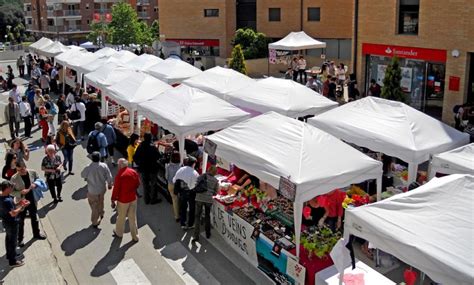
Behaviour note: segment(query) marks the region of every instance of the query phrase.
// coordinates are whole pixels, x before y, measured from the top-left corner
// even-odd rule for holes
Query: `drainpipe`
[[[303,13],[304,15],[303,11],[304,7],[303,6],[304,0],[301,0],[300,3],[300,31],[303,31]]]
[[[358,26],[359,0],[355,0],[354,15],[354,26],[353,43],[354,47],[353,60],[353,72],[356,78],[357,78],[357,63],[358,57],[357,59],[358,51]]]

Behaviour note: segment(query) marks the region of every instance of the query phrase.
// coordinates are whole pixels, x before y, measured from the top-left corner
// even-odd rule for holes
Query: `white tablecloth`
[[[349,267],[345,269],[345,273],[350,273],[354,274],[363,273],[364,275],[364,280],[366,285],[370,285],[374,284],[381,285],[395,285],[396,283],[387,278],[371,268],[367,265],[360,261],[356,261],[356,268],[353,270]],[[315,285],[339,285],[339,274],[335,266],[331,266],[317,273],[315,277]]]

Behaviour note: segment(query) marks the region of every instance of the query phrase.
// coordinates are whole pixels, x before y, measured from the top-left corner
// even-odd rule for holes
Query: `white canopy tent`
[[[176,58],[168,58],[150,67],[147,71],[149,74],[169,84],[179,84],[183,81],[194,76],[201,74],[202,72],[201,70],[193,66],[188,63]]]
[[[472,205],[474,198],[474,176],[457,174],[434,179],[414,190],[394,196],[383,201],[351,209],[346,211],[344,233],[346,241],[350,234],[360,237],[369,241],[376,247],[395,256],[404,262],[426,273],[433,281],[445,284],[472,284],[474,277],[474,245],[473,241],[474,233],[474,209]]]
[[[130,76],[136,75],[136,72],[125,67],[124,67],[117,63],[111,62],[92,72],[86,74],[84,78],[86,83],[104,91],[108,90],[105,88],[119,82]]]
[[[37,54],[42,55],[48,57],[54,57],[60,54],[69,50],[70,50],[70,48],[57,41],[56,41],[51,44],[37,49]]]
[[[261,113],[265,113],[269,111],[274,111],[283,115],[294,118],[320,114],[338,106],[336,102],[330,100],[316,92],[294,81],[269,77],[269,78],[258,80],[243,88],[229,93],[225,95],[225,100],[246,110],[249,109]]]
[[[58,63],[63,66],[66,66],[68,61],[72,60],[72,58],[81,56],[80,54],[84,54],[88,53],[87,51],[83,49],[71,48],[70,49],[60,54],[55,57],[55,62]]]
[[[147,71],[150,67],[163,61],[162,59],[153,55],[147,54],[143,54],[141,55],[136,57],[126,62],[128,68],[143,71]]]
[[[326,43],[316,40],[309,36],[303,31],[298,32],[292,32],[282,39],[276,42],[268,44],[268,49],[283,50],[297,51],[300,50],[311,49],[326,48]]]
[[[473,143],[442,153],[433,156],[430,167],[430,178],[434,177],[437,172],[445,174],[467,174],[474,175],[474,143]]]
[[[366,97],[366,98],[349,103],[308,120],[309,123],[347,142],[401,159],[409,164],[408,175],[408,182],[410,183],[416,180],[417,168],[419,164],[429,160],[431,155],[450,150],[469,143],[469,135],[461,132],[403,103],[374,97]]]
[[[142,72],[133,70],[135,71],[130,72],[127,77],[122,79],[116,83],[105,88],[107,95],[121,105],[132,111],[136,111],[138,104],[152,99],[161,93],[173,87],[163,82],[162,81]]]
[[[54,42],[48,38],[42,37],[42,38],[29,46],[28,48],[35,52],[40,49],[52,44]]]
[[[221,67],[217,66],[207,70],[197,75],[183,81],[183,84],[196,88],[203,90],[222,99],[225,99],[225,95],[230,92],[246,87],[253,83],[255,80],[234,70]]]
[[[329,192],[333,190],[370,179],[377,179],[377,196],[380,197],[381,189],[382,163],[367,156],[331,135],[300,121],[273,112],[269,112],[223,130],[206,138],[217,145],[215,155],[235,164],[241,168],[276,188],[279,188],[280,177],[289,178],[296,186],[296,192],[294,200],[294,215],[297,253],[299,257],[299,244],[301,228],[303,203],[315,197]]]
[[[189,87],[184,85],[179,86],[168,90],[158,95],[154,99],[139,104],[138,109],[139,113],[158,123],[164,128],[172,132],[178,137],[181,157],[183,161],[184,149],[184,140],[187,135],[223,129],[250,117],[250,115],[231,104],[201,90]]]
[[[129,51],[125,50],[121,50],[111,55],[112,58],[115,58],[120,60],[120,62],[125,63],[126,63],[139,56]]]
[[[95,54],[99,56],[100,57],[104,57],[102,56],[108,57],[118,53],[115,49],[109,47],[105,47],[93,53]]]
[[[96,45],[92,42],[89,41],[81,44],[80,43],[80,47],[87,49],[96,49],[100,47]]]
[[[98,58],[92,62],[89,63],[89,64],[81,66],[81,68],[85,74],[92,72],[104,66],[104,65],[108,65],[110,63],[114,63],[117,65],[122,65],[119,59],[113,58],[107,56],[103,56],[99,58]]]

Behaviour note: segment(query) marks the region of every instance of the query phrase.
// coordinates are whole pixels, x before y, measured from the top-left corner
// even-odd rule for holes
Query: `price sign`
[[[215,155],[215,153],[217,146],[215,143],[208,139],[206,139],[204,143],[204,151],[209,154],[211,155]]]
[[[300,264],[295,260],[292,258],[288,257],[287,262],[287,274],[291,277],[296,281],[296,284],[301,284],[301,285],[305,284],[305,280],[306,268]]]
[[[293,201],[295,200],[296,190],[296,184],[294,183],[288,178],[282,176],[280,177],[279,186],[279,190],[280,194],[291,201]]]

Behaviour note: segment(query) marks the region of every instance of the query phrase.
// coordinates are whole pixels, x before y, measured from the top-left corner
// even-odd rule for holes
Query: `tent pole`
[[[62,92],[63,94],[65,93],[66,77],[66,67],[64,64],[63,69],[63,77],[62,84],[63,84],[62,88]]]
[[[183,165],[185,154],[185,139],[184,135],[180,135],[178,140],[179,144],[180,161],[180,165]]]
[[[376,179],[376,200],[379,201],[381,200],[382,186],[382,178],[380,177]]]
[[[129,122],[130,126],[130,135],[134,133],[135,117],[134,111],[133,110],[129,110],[129,114],[130,118]]]
[[[408,168],[408,184],[410,184],[416,181],[417,177],[418,164],[411,162],[413,163],[409,163]]]
[[[295,199],[294,206],[294,214],[295,230],[295,234],[296,254],[299,261],[300,251],[300,244],[301,228],[303,207],[303,203]]]

